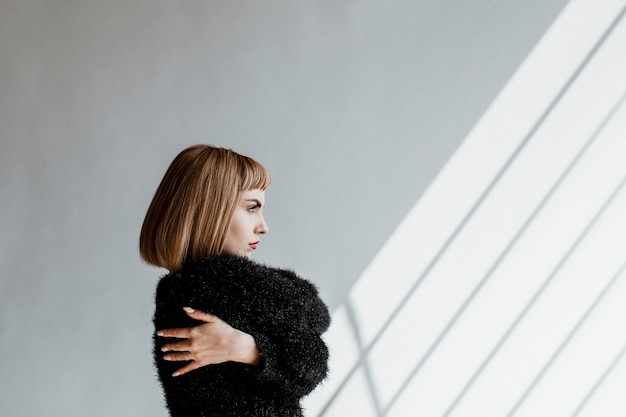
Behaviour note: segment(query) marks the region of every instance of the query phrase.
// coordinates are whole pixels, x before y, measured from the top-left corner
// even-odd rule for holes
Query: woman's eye
[[[249,206],[247,210],[252,213],[254,213],[256,210],[257,206]]]

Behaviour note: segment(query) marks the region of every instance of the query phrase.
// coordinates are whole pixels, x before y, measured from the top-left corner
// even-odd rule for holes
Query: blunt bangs
[[[262,165],[253,159],[246,157],[242,157],[241,165],[242,173],[241,191],[248,191],[256,189],[265,190],[271,185],[271,177],[268,170]]]

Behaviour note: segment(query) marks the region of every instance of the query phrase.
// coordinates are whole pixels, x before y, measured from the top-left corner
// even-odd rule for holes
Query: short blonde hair
[[[225,236],[240,192],[257,189],[266,190],[272,181],[266,168],[253,159],[239,154],[229,149],[205,145],[194,145],[180,152],[170,165],[157,189],[144,219],[139,242],[140,256],[147,263],[167,269],[172,272],[179,270],[186,261],[215,256],[221,252]]]

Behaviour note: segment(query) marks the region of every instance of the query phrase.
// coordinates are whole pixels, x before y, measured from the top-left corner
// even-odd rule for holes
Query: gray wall
[[[150,343],[153,288],[162,271],[145,266],[138,260],[137,237],[147,205],[168,163],[181,148],[202,142],[226,146],[254,157],[270,168],[275,181],[267,196],[267,218],[271,230],[256,257],[265,262],[292,267],[317,283],[331,307],[339,305],[354,282],[567,1],[563,0],[502,1],[264,2],[127,1],[123,2],[0,0],[0,359],[0,416],[58,416],[165,415],[151,363]]]

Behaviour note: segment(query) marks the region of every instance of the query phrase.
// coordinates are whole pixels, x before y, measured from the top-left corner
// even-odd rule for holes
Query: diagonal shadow
[[[393,311],[369,344],[362,349],[361,357],[344,377],[342,381],[317,416],[323,417],[356,371],[364,362],[363,358],[367,356],[373,347],[380,339],[385,330],[396,317],[442,257],[447,251],[451,244],[462,231],[494,188],[500,181],[504,175],[551,113],[562,99],[565,94],[591,60],[616,25],[617,21],[624,15],[625,8],[594,46],[574,73],[569,78],[543,113],[538,119],[489,184],[484,190],[450,236],[444,243],[407,293]],[[384,410],[383,415],[389,410],[390,405]],[[404,385],[400,389],[399,394],[405,389]],[[398,393],[393,401],[397,401]]]
[[[493,356],[499,349],[504,340],[509,337],[509,331],[505,335],[505,339],[500,341],[472,376],[451,404],[444,414],[444,416],[449,416],[477,379],[482,373],[484,369],[490,361]],[[600,126],[579,153],[573,163],[576,162],[583,152],[585,152],[611,118],[626,99],[626,92],[609,113]],[[555,185],[549,194],[551,194],[559,184],[563,178],[563,176]],[[566,175],[573,166],[570,166],[563,175]]]
[[[572,417],[577,417],[580,413],[588,403],[588,402],[602,385],[610,374],[626,353],[626,344],[618,353],[600,377],[592,387],[588,393],[583,399],[574,412],[573,411]]]
[[[370,398],[374,404],[376,416],[381,417],[383,416],[382,409],[376,386],[374,382],[369,364],[361,338],[359,325],[354,310],[349,299],[346,303],[346,309],[349,323],[353,330],[358,346],[360,354],[356,367],[362,367],[364,372],[368,390],[370,394]]]
[[[420,361],[390,402],[385,411],[388,411],[398,399],[406,388],[412,379],[419,371],[449,332],[453,328],[455,324],[492,276],[542,210],[551,199],[555,193],[597,138],[614,113],[618,106],[616,105],[611,113],[602,122],[591,137],[587,141],[543,198],[498,257],[478,284],[456,312],[436,339],[431,345]],[[443,415],[447,416],[452,410],[461,396],[459,396]],[[620,101],[619,104],[626,98],[626,94]],[[461,392],[465,393],[469,385]]]
[[[545,374],[579,330],[585,322],[609,291],[618,279],[620,278],[626,267],[626,263],[625,261],[618,270],[578,321],[541,370],[536,376],[515,404],[507,415],[507,417],[513,416],[528,397]]]
[[[444,414],[444,416],[448,416],[454,409],[496,354],[508,339],[546,289],[565,263],[566,263],[586,236],[622,189],[626,183],[626,176],[616,188],[586,227],[577,238],[568,251],[562,258],[524,308],[481,364],[469,381]]]

